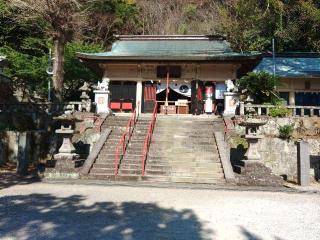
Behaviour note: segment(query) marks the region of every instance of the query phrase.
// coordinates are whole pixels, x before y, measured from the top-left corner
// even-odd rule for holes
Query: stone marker
[[[18,149],[17,173],[20,175],[27,175],[28,173],[28,166],[29,162],[28,151],[28,139],[29,133],[27,132],[21,132],[20,134],[19,132],[18,143]]]
[[[306,186],[310,185],[310,158],[309,145],[308,143],[304,141],[300,141],[299,143],[298,141],[298,184],[302,186]]]

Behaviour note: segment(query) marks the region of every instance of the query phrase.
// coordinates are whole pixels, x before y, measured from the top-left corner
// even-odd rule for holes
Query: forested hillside
[[[50,1],[40,0],[0,0],[0,55],[6,55],[10,63],[7,73],[14,80],[15,86],[20,86],[28,92],[34,91],[45,96],[47,85],[47,76],[46,72],[48,48],[52,48],[56,57],[54,81],[55,92],[69,98],[83,81],[97,81],[97,77],[81,65],[75,57],[75,52],[90,52],[101,51],[109,47],[113,40],[113,34],[222,34],[226,36],[235,51],[258,51],[265,52],[271,50],[271,39],[276,38],[276,51],[293,51],[320,52],[320,0],[314,0],[54,0]]]

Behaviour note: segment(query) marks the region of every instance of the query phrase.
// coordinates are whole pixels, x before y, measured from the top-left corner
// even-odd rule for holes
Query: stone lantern
[[[239,183],[246,185],[269,186],[282,186],[283,182],[282,178],[272,173],[271,169],[266,166],[261,160],[261,156],[259,152],[259,140],[263,138],[263,135],[260,131],[260,127],[266,124],[267,120],[255,116],[255,111],[254,107],[247,107],[248,116],[238,125],[245,127],[245,136],[244,136],[248,143],[248,148],[245,157],[235,169],[241,174],[239,178]],[[253,99],[249,97],[246,101],[248,106],[252,105]]]
[[[81,103],[81,107],[80,111],[86,110],[84,111],[88,112],[91,112],[91,107],[92,103],[89,95],[88,94],[91,90],[90,86],[89,85],[87,82],[84,82],[83,86],[80,89],[79,87],[79,91],[81,91],[81,97],[80,95]]]
[[[53,168],[48,168],[45,173],[45,177],[50,178],[78,178],[79,174],[77,170],[77,164],[79,160],[80,156],[76,152],[76,150],[72,143],[72,137],[75,132],[72,128],[72,124],[76,121],[72,116],[68,115],[64,115],[53,118],[61,123],[61,128],[56,130],[55,133],[63,138],[61,147],[59,148],[58,153],[54,155],[55,164]]]

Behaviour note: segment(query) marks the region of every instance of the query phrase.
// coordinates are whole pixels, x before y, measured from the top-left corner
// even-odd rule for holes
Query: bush
[[[278,107],[270,109],[269,116],[274,117],[283,117],[290,116],[292,112],[291,111],[290,109],[287,109],[283,107]]]
[[[290,124],[285,124],[287,125],[279,126],[278,130],[279,128],[279,136],[281,139],[285,139],[287,140],[291,138],[294,130],[294,126]]]
[[[269,102],[273,103],[278,99],[280,99],[278,92],[276,91],[277,87],[281,86],[280,78],[277,76],[273,76],[273,75],[266,72],[259,72],[257,73],[251,72],[237,81],[237,85],[240,91],[246,91],[245,95],[250,95],[255,99],[255,103],[261,104],[261,103],[265,102]]]

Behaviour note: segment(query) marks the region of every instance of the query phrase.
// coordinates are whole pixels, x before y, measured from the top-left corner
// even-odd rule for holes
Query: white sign
[[[216,99],[224,99],[224,93],[226,92],[226,88],[227,89],[225,84],[223,83],[218,83],[216,84],[215,95]]]

